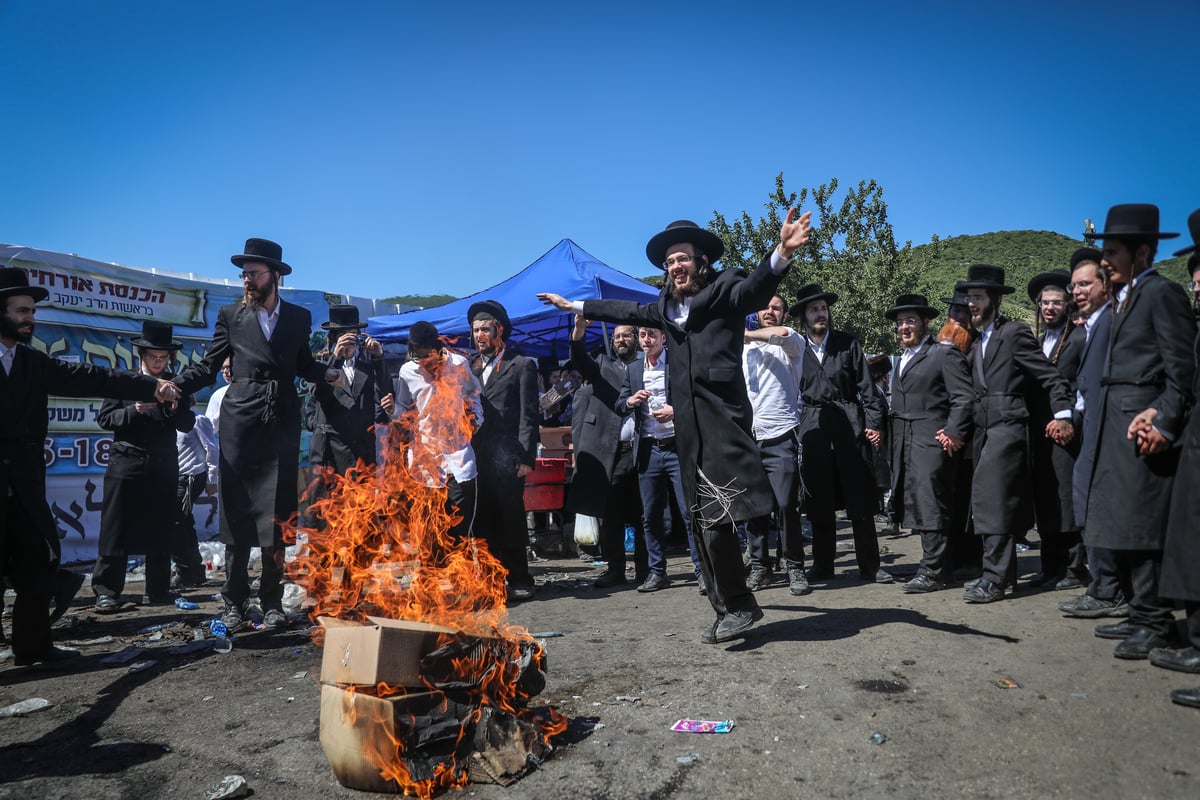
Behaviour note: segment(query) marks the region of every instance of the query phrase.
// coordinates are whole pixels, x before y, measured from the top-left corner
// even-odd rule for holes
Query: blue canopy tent
[[[543,304],[535,296],[540,292],[553,292],[572,300],[602,299],[622,299],[648,303],[657,299],[658,290],[597,260],[569,239],[563,239],[556,246],[516,275],[486,290],[441,306],[394,315],[368,318],[368,334],[384,343],[406,343],[411,324],[423,320],[432,323],[442,335],[461,337],[458,344],[465,348],[470,347],[470,324],[467,318],[468,309],[475,302],[486,299],[498,301],[506,308],[513,326],[511,339],[525,355],[533,357],[553,357],[561,360],[569,357],[569,336],[574,324],[573,315]],[[604,345],[604,338],[599,325],[589,326],[587,340],[589,349]]]

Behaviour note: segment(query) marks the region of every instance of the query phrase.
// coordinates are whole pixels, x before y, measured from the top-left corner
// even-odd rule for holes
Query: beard
[[[636,352],[636,349],[632,343],[627,343],[623,342],[614,345],[614,352],[618,358],[624,361],[631,361]]]
[[[1066,310],[1065,309],[1056,313],[1052,320],[1046,320],[1043,316],[1043,323],[1048,330],[1056,330],[1060,329],[1066,324],[1068,317]]]
[[[260,288],[256,284],[244,289],[244,305],[251,310],[256,310],[264,306],[265,304],[277,290],[277,279],[273,279],[265,286]]]
[[[686,281],[682,284],[678,284],[668,278],[669,282],[668,285],[671,298],[677,301],[695,296],[707,285],[707,279],[702,276],[699,271],[695,274],[689,275]]]
[[[33,337],[34,327],[33,323],[29,323],[28,329],[24,330],[6,314],[0,315],[0,337],[11,339],[24,344],[30,344]]]

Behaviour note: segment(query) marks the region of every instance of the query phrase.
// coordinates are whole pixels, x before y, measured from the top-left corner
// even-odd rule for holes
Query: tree
[[[766,215],[755,221],[745,211],[732,224],[717,210],[708,226],[727,245],[723,265],[752,270],[775,244],[783,217],[791,207],[814,211],[814,229],[810,243],[798,254],[779,291],[791,303],[802,286],[815,282],[840,296],[833,310],[834,325],[857,336],[868,353],[896,352],[895,332],[881,312],[892,305],[899,294],[920,291],[923,287],[919,265],[912,254],[911,241],[898,248],[887,215],[882,187],[874,180],[861,181],[837,202],[838,179],[812,189],[802,188],[799,194],[786,192],[782,172],[775,178],[775,188],[765,205]],[[810,199],[815,208],[804,208]]]

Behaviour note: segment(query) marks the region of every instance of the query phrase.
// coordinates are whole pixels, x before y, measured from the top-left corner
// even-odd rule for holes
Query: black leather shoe
[[[1003,599],[1004,594],[1001,588],[989,580],[984,579],[980,579],[964,593],[964,601],[971,604],[981,604],[995,602]]]
[[[944,582],[937,581],[930,576],[925,574],[920,574],[901,586],[901,590],[907,593],[927,593],[947,588]]]
[[[1053,588],[1057,591],[1072,590],[1082,588],[1085,584],[1080,578],[1073,574],[1067,574],[1056,583]]]
[[[655,592],[669,587],[670,581],[665,574],[651,573],[647,578],[637,589],[638,592],[645,593]]]
[[[860,572],[860,578],[865,581],[886,584],[895,583],[895,578],[889,573],[881,568],[872,573],[864,573]]]
[[[1200,648],[1192,647],[1178,649],[1156,649],[1150,652],[1149,657],[1150,662],[1156,666],[1178,671],[1192,673],[1200,673]]]
[[[1134,635],[1138,631],[1143,629],[1127,621],[1122,622],[1098,625],[1094,630],[1095,636],[1099,638],[1114,640],[1124,640]]]
[[[717,625],[713,632],[713,643],[721,643],[742,636],[752,627],[754,623],[762,619],[764,615],[760,607],[756,605],[752,609],[744,610],[728,611],[724,617]]]
[[[1200,708],[1200,687],[1174,690],[1169,694],[1173,703],[1179,704],[1196,708]]]
[[[1128,617],[1128,605],[1119,599],[1102,599],[1084,594],[1058,604],[1058,609],[1068,616],[1091,619],[1106,617]]]
[[[611,588],[626,585],[628,582],[623,572],[610,571],[605,572],[593,581],[593,587],[599,589]]]
[[[16,666],[29,666],[37,664],[44,666],[59,666],[80,656],[80,651],[61,648],[51,645],[46,651],[35,656],[14,656],[14,662]]]
[[[972,589],[980,582],[985,579],[981,577],[966,581],[963,585],[964,589],[968,591]],[[1001,589],[1006,593],[1015,593],[1016,589],[1016,585],[1013,583],[1007,583]]]
[[[1117,645],[1114,649],[1114,656],[1121,659],[1140,660],[1146,659],[1153,649],[1169,648],[1176,640],[1173,627],[1170,634],[1165,636],[1149,629],[1139,628],[1137,632]]]
[[[1039,588],[1048,584],[1055,583],[1059,580],[1059,576],[1042,572],[1027,581],[1027,585],[1033,588]]]
[[[61,569],[55,574],[54,608],[49,618],[49,623],[52,624],[62,617],[69,608],[77,593],[84,583],[84,575]]]

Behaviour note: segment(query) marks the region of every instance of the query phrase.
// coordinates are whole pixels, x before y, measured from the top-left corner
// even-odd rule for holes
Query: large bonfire
[[[473,422],[457,385],[436,380],[425,408],[407,413],[389,425],[385,454],[378,468],[360,467],[344,477],[334,476],[327,496],[310,505],[311,518],[322,520],[319,529],[298,527],[288,532],[304,543],[289,566],[289,576],[307,591],[313,621],[323,617],[360,623],[374,617],[444,626],[454,631],[438,633],[437,649],[422,661],[421,686],[348,687],[381,698],[439,691],[451,698],[459,726],[446,752],[432,758],[410,752],[416,737],[390,735],[371,757],[384,781],[394,781],[394,790],[423,797],[467,784],[467,757],[489,733],[479,726],[507,727],[535,733],[543,750],[549,737],[566,730],[567,719],[552,708],[531,709],[527,701],[543,687],[544,650],[526,629],[508,622],[504,568],[479,537],[454,540],[447,532],[456,521],[455,510],[447,511],[439,464],[448,443],[470,437]],[[314,628],[314,640],[323,644],[324,628]],[[476,531],[488,521],[476,520]]]

